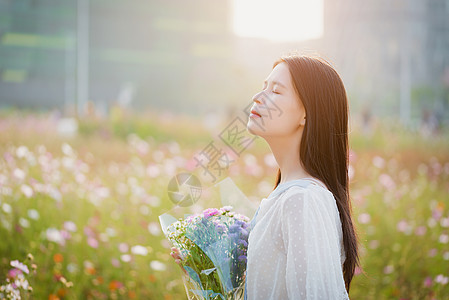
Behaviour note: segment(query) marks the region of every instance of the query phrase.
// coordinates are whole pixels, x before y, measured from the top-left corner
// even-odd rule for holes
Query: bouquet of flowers
[[[233,212],[231,206],[225,206],[219,209],[209,208],[198,214],[188,216],[175,221],[164,230],[168,239],[179,249],[182,259],[181,264],[185,271],[183,278],[187,294],[189,299],[243,299],[245,278],[247,246],[249,230],[249,217]]]

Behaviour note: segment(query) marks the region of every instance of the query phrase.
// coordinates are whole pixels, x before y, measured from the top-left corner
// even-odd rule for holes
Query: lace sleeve
[[[306,189],[298,189],[283,199],[281,209],[281,229],[285,252],[287,258],[286,265],[286,284],[288,299],[349,299],[346,293],[340,260],[340,246],[338,232],[331,209],[329,202],[323,201],[326,195],[315,195]]]

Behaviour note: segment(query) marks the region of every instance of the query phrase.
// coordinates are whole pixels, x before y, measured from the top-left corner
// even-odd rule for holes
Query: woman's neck
[[[299,179],[309,177],[313,177],[306,172],[302,165],[300,161],[300,145],[301,135],[297,136],[277,137],[270,137],[270,139],[266,139],[276,160],[281,171],[281,179],[280,183],[282,183],[296,179]]]

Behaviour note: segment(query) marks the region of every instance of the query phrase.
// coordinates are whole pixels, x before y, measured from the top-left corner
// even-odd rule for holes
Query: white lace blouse
[[[313,178],[306,178],[289,181],[281,184],[267,197],[263,199],[252,221],[248,244],[245,298],[249,300],[261,299],[265,300],[272,299],[349,299],[345,286],[342,268],[345,258],[340,217],[335,199],[332,194],[321,181]]]

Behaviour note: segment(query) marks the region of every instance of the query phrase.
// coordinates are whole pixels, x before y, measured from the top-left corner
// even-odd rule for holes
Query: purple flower
[[[245,246],[246,248],[247,246],[248,245],[246,241],[242,239],[240,239],[239,242],[239,244],[241,244]]]
[[[216,229],[218,233],[222,233],[224,232],[226,227],[225,226],[221,224],[217,224],[216,227]]]
[[[246,263],[247,257],[244,255],[240,255],[238,258],[239,261],[245,261]]]
[[[235,223],[236,224],[232,224],[229,228],[229,232],[232,233],[240,232],[242,229],[240,225]]]

